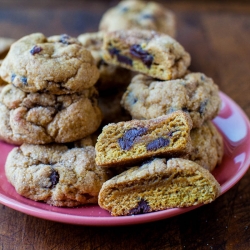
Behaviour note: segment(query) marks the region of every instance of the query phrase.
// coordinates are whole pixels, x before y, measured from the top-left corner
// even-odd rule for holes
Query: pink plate
[[[54,221],[72,224],[99,226],[129,225],[149,222],[167,218],[181,214],[197,208],[198,206],[183,208],[170,209],[162,211],[139,215],[118,217],[113,217],[106,211],[102,209],[97,205],[85,206],[77,208],[60,208],[51,206],[40,202],[36,202],[25,198],[17,194],[13,186],[9,184],[6,178],[4,170],[4,166],[7,155],[13,146],[0,142],[0,202],[9,207],[27,214],[41,218]],[[214,123],[222,134],[224,139],[225,150],[222,163],[215,169],[213,173],[215,177],[221,185],[222,194],[226,192],[241,179],[248,169],[250,162],[250,123],[247,117],[237,104],[224,94],[220,93],[223,103],[222,108],[219,115],[214,119]]]

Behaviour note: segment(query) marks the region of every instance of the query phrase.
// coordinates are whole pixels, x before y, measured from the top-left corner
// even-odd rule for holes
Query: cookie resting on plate
[[[98,201],[99,206],[111,212],[111,215],[115,216],[126,215],[134,215],[152,212],[170,208],[185,207],[202,204],[210,203],[218,197],[220,193],[220,185],[213,176],[213,175],[196,163],[185,159],[173,158],[167,161],[164,159],[155,158],[150,162],[146,163],[139,167],[134,167],[107,181],[103,185],[99,194]]]
[[[56,144],[46,145],[38,145],[24,144],[19,148],[14,148],[9,154],[6,161],[5,170],[8,181],[14,186],[17,193],[27,198],[37,201],[42,201],[54,206],[59,206],[72,207],[90,203],[97,203],[98,194],[103,183],[111,177],[109,170],[97,166],[95,162],[95,149],[91,146],[87,146],[83,148],[74,148],[70,149],[65,145]]]

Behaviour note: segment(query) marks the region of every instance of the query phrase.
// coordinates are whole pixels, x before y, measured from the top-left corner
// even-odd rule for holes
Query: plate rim
[[[35,207],[31,205],[25,204],[21,202],[7,196],[0,192],[0,203],[8,207],[31,216],[51,221],[69,224],[79,225],[94,226],[115,226],[130,225],[146,223],[160,220],[169,218],[188,212],[197,208],[204,205],[203,204],[189,207],[185,208],[175,208],[144,214],[133,216],[102,217],[92,216],[84,216],[68,214],[44,209]],[[221,185],[221,192],[220,196],[222,195],[234,186],[242,178],[249,168],[250,162],[250,154],[249,157],[245,159],[243,166],[237,171],[237,175],[234,176]],[[248,130],[250,130],[250,121],[245,113],[237,103],[224,93],[222,91],[218,91],[223,100],[224,99],[228,101],[231,105],[235,106],[240,115],[243,119],[246,124]],[[250,153],[250,146],[248,150]]]

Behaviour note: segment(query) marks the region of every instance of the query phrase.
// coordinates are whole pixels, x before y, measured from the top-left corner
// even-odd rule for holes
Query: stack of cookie
[[[222,161],[223,151],[223,144],[221,135],[211,121],[218,114],[221,103],[218,86],[209,78],[202,73],[193,73],[188,70],[192,59],[189,54],[174,38],[176,32],[175,15],[159,3],[142,1],[124,0],[106,12],[101,20],[98,32],[82,34],[75,39],[65,35],[46,38],[41,34],[34,34],[25,37],[13,44],[0,69],[0,76],[10,84],[5,87],[0,95],[0,139],[20,146],[9,154],[6,164],[6,175],[19,194],[37,201],[43,201],[56,206],[76,206],[87,203],[98,203],[101,207],[110,211],[112,215],[132,215],[161,210],[174,207],[182,207],[211,202],[220,195],[220,186],[210,172]],[[105,125],[95,144],[91,137],[101,123],[101,112],[97,104],[97,91],[94,86],[95,82],[100,94],[99,100],[104,117],[102,125]],[[119,174],[112,178],[114,172]]]
[[[98,93],[94,86],[99,76],[99,72],[90,53],[74,38],[67,35],[55,36],[47,38],[42,33],[36,33],[24,37],[12,44],[8,54],[3,61],[0,72],[2,78],[10,84],[4,87],[0,95],[0,138],[7,142],[22,146],[19,148],[15,148],[8,156],[5,167],[8,180],[13,184],[19,194],[37,201],[43,201],[56,206],[74,206],[89,203],[97,202],[97,196],[102,184],[110,177],[109,172],[95,165],[95,151],[93,142],[83,139],[96,131],[100,125],[102,118],[101,112],[97,102]],[[82,144],[79,149],[74,142],[82,139]]]
[[[160,210],[175,207],[184,207],[213,201],[220,194],[220,187],[218,183],[210,172],[221,162],[223,154],[223,143],[221,135],[211,121],[218,115],[221,103],[218,86],[209,78],[202,73],[195,73],[188,71],[191,60],[189,53],[175,40],[168,35],[152,30],[140,30],[131,26],[130,29],[117,30],[113,28],[109,31],[103,32],[102,58],[106,64],[124,68],[133,72],[134,75],[121,100],[121,104],[131,115],[132,121],[128,121],[109,124],[105,126],[96,143],[96,163],[105,168],[115,168],[119,165],[122,172],[104,184],[99,195],[99,205],[111,212],[112,215],[130,215]],[[121,1],[128,3],[132,1]]]

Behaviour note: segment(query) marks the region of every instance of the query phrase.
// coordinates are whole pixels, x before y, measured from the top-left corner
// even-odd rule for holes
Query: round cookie
[[[161,4],[151,1],[143,1],[125,0],[127,1],[122,1],[116,6],[106,11],[102,18],[100,22],[99,29],[103,31],[113,31],[121,29],[132,29],[136,28],[141,29],[153,30],[167,34],[174,37],[176,33],[176,22],[174,13]]]
[[[134,119],[150,119],[173,112],[177,110],[182,110],[190,114],[193,122],[193,128],[201,126],[204,121],[213,119],[219,112],[221,104],[221,100],[219,94],[218,86],[214,83],[212,79],[207,77],[201,73],[188,73],[183,78],[174,80],[164,81],[159,81],[142,74],[135,76],[122,98],[121,104],[131,114]]]
[[[100,32],[89,33],[85,33],[78,36],[78,39],[83,46],[85,48],[91,52],[95,60],[95,63],[100,72],[100,76],[96,84],[96,88],[101,91],[115,87],[123,86],[127,86],[131,81],[133,74],[133,72],[121,67],[109,64],[106,63],[102,58],[103,33],[104,32],[98,31]]]
[[[222,136],[221,135],[217,129],[213,124],[211,121],[207,121],[199,128],[192,129],[190,133],[192,144],[192,148],[191,152],[189,156],[189,160],[191,160],[197,163],[206,169],[211,172],[217,165],[221,163],[224,151],[223,140]]]
[[[35,33],[24,37],[12,44],[8,54],[3,61],[0,71],[1,77],[7,82],[12,84],[26,92],[48,92],[59,95],[62,94],[75,93],[91,87],[95,84],[99,76],[99,71],[95,65],[94,60],[90,52],[85,49],[77,40],[66,35],[56,36],[46,38],[42,33]]]
[[[74,148],[70,149],[64,145],[53,144],[49,145],[38,145],[24,144],[19,148],[14,148],[8,155],[5,167],[5,171],[7,178],[19,194],[27,198],[37,201],[42,201],[54,206],[59,206],[72,207],[90,203],[97,203],[98,195],[100,189],[103,183],[111,177],[109,171],[96,165],[95,160],[95,147],[89,146],[82,148]]]
[[[0,95],[0,137],[5,141],[16,144],[28,143],[35,144],[44,144],[52,142],[56,142],[61,143],[70,142],[81,139],[91,134],[98,129],[102,119],[102,115],[97,103],[97,98],[98,94],[95,88],[93,87],[77,94],[59,95],[55,95],[47,93],[27,93],[17,88],[13,85],[9,83],[2,91]]]

